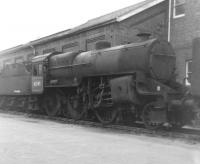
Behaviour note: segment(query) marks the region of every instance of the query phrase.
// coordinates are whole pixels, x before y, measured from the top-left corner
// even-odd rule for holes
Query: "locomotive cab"
[[[43,93],[44,89],[44,85],[45,73],[46,68],[45,64],[47,63],[48,58],[51,54],[52,53],[48,53],[48,54],[36,56],[37,57],[32,58],[32,77],[31,84],[32,88],[31,86],[32,92],[34,94],[39,94]]]
[[[33,63],[32,66],[32,78],[31,83],[32,83],[31,85],[32,93],[37,94],[39,94],[43,92],[43,63]]]

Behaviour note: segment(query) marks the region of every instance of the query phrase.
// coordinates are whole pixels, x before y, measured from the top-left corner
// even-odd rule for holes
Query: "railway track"
[[[13,111],[1,110],[0,108],[0,113],[2,113],[14,115],[22,115],[29,118],[56,121],[56,122],[69,124],[78,125],[86,127],[92,127],[104,129],[106,131],[110,131],[111,130],[116,132],[127,133],[137,135],[144,135],[152,137],[157,137],[164,138],[172,140],[176,139],[192,144],[200,143],[200,129],[188,129],[190,128],[174,129],[163,129],[153,130],[147,129],[140,125],[139,127],[133,126],[117,125],[119,124],[109,125],[102,125],[101,123],[89,121],[81,120],[75,120],[62,117],[53,117],[45,115],[39,114],[20,112],[22,111]]]

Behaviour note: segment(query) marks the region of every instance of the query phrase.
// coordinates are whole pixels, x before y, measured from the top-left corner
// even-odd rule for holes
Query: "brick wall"
[[[145,11],[126,20],[120,23],[119,24],[118,28],[116,31],[116,35],[118,38],[116,45],[117,44],[124,44],[132,42],[137,42],[141,40],[136,36],[138,33],[147,32],[152,34],[152,37],[161,38],[167,39],[167,19],[168,11],[167,2],[165,2],[146,10]]]
[[[175,50],[177,57],[177,64],[178,82],[182,82],[186,75],[186,68],[185,68],[187,60],[192,58],[192,41],[195,37],[200,36],[200,1],[198,0],[184,0],[185,16],[178,18],[173,18],[173,13],[172,13],[171,26],[171,42],[175,49]],[[172,4],[174,5],[174,0],[172,0]],[[172,12],[174,6],[172,5]]]

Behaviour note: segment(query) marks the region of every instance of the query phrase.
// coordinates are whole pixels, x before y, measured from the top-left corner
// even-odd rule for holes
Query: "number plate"
[[[38,94],[43,92],[43,77],[41,76],[33,76],[32,79],[32,93],[38,93]]]

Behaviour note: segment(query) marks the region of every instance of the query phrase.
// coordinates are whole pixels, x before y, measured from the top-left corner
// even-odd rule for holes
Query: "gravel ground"
[[[97,128],[83,127],[75,125],[63,124],[50,121],[29,118],[25,118],[22,116],[18,116],[6,114],[0,114],[0,164],[130,164],[200,164],[200,145],[198,144],[193,145],[180,142],[176,140],[174,141],[166,139],[149,137],[110,131]]]

